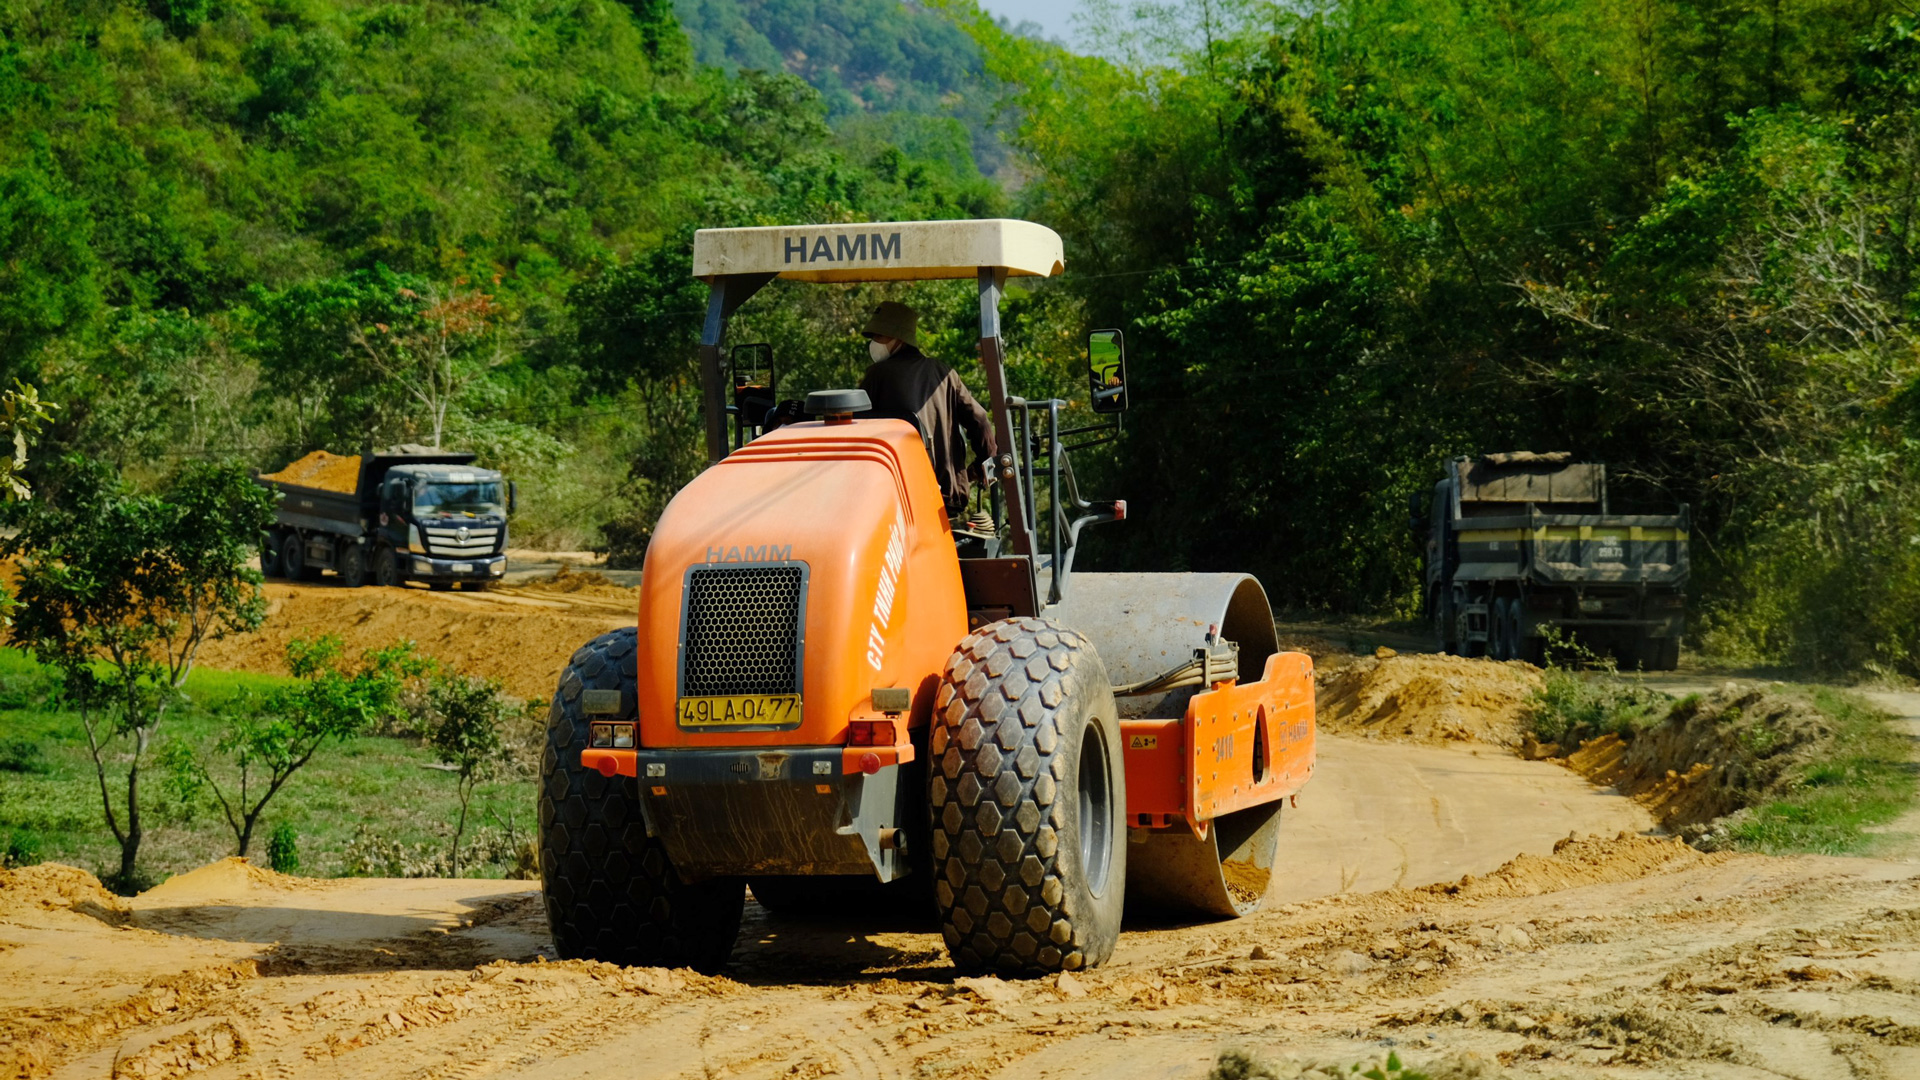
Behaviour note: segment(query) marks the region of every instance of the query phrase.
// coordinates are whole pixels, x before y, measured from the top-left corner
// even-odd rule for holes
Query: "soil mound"
[[[185,873],[176,875],[139,895],[142,900],[159,900],[178,905],[208,903],[239,898],[261,888],[280,889],[291,887],[302,880],[252,865],[246,857],[229,857]]]
[[[1424,743],[1472,741],[1516,749],[1523,741],[1523,718],[1530,696],[1543,685],[1537,668],[1519,661],[1499,662],[1434,654],[1400,655],[1384,648],[1375,655],[1322,675],[1317,695],[1318,727],[1325,732]]]
[[[275,473],[260,475],[262,479],[346,494],[350,494],[357,490],[361,459],[358,455],[345,456],[331,454],[322,450],[312,452]]]
[[[110,892],[89,872],[53,862],[12,870],[0,869],[0,920],[42,911],[74,910],[116,925],[124,923],[129,915],[125,901]]]
[[[582,645],[610,629],[634,624],[635,608],[626,602],[616,604],[589,594],[517,594],[517,590],[436,593],[421,589],[343,588],[328,584],[306,585],[273,582],[267,587],[268,618],[260,630],[205,643],[199,662],[210,668],[286,675],[285,650],[290,639],[339,634],[349,654],[411,640],[420,652],[467,674],[498,679],[513,696],[543,700],[551,695],[567,660]],[[632,593],[622,590],[622,601],[632,601]]]
[[[637,599],[636,589],[618,584],[596,570],[581,571],[564,564],[550,576],[521,582],[518,587],[535,591],[618,599]]]
[[[1798,699],[1759,689],[1730,688],[1677,703],[1662,722],[1630,734],[1630,740],[1611,734],[1587,741],[1567,762],[1595,782],[1609,784],[1647,806],[1664,828],[1686,835],[1698,835],[1713,820],[1784,795],[1801,765],[1825,755],[1836,735],[1831,719]]]
[[[1420,891],[1472,899],[1533,896],[1585,886],[1631,880],[1693,868],[1731,857],[1702,854],[1677,838],[1641,836],[1623,832],[1612,838],[1590,835],[1578,838],[1571,836],[1556,843],[1550,856],[1522,854],[1485,876],[1466,875],[1457,882],[1432,885]]]

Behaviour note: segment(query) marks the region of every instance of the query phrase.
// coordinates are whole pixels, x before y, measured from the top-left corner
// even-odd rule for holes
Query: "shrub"
[[[52,768],[46,760],[42,746],[33,740],[24,738],[0,739],[0,771],[19,773],[45,774]]]
[[[268,839],[268,855],[271,869],[282,874],[298,874],[300,867],[300,859],[298,851],[298,833],[290,823],[280,821],[272,830]]]

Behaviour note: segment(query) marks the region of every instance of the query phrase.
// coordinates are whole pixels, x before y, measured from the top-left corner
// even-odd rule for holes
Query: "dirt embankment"
[[[1519,661],[1503,663],[1436,654],[1403,655],[1382,647],[1373,656],[1329,669],[1318,678],[1317,721],[1321,732],[1427,743],[1476,742],[1517,749],[1523,741],[1524,717],[1530,698],[1542,685],[1539,670]]]
[[[1804,702],[1758,688],[1731,688],[1680,701],[1661,722],[1633,733],[1630,742],[1613,733],[1589,740],[1567,758],[1568,765],[1596,782],[1609,784],[1647,806],[1664,828],[1692,835],[1714,820],[1786,795],[1801,767],[1828,756],[1836,734],[1833,720]]]
[[[552,693],[562,668],[575,650],[601,633],[636,622],[638,591],[613,584],[595,574],[567,573],[546,582],[494,588],[484,592],[434,592],[421,588],[343,588],[329,581],[311,585],[270,582],[265,589],[270,608],[266,623],[257,631],[207,643],[198,662],[211,668],[285,674],[285,647],[293,638],[338,634],[351,652],[412,640],[422,653],[469,674],[499,679],[512,695],[542,700]]]

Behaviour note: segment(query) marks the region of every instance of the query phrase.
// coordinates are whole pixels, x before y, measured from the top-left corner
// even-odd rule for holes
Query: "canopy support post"
[[[705,428],[705,441],[709,465],[716,464],[727,456],[727,388],[725,384],[725,366],[722,346],[728,319],[748,299],[776,276],[771,273],[717,276],[710,281],[709,305],[700,341],[699,360]]]
[[[988,467],[1004,491],[1014,553],[1028,558],[1030,569],[1035,550],[1035,539],[1028,516],[1026,496],[1022,492],[1004,368],[1004,356],[998,308],[1006,277],[1005,268],[982,266],[977,270],[980,301],[980,330],[979,353],[988,384],[990,410],[1000,454]]]

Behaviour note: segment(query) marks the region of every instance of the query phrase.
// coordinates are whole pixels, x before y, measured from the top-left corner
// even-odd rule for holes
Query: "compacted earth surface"
[[[1539,676],[1526,667],[1436,657],[1377,656],[1324,664],[1320,768],[1284,821],[1282,862],[1262,911],[1234,922],[1130,923],[1112,962],[1096,970],[1034,980],[958,977],[932,926],[909,913],[845,911],[801,921],[772,915],[751,901],[733,963],[717,976],[557,959],[534,884],[515,880],[301,880],[230,860],[175,877],[137,898],[115,898],[83,871],[52,865],[0,872],[0,1076],[117,1077],[822,1077],[1205,1077],[1223,1052],[1242,1051],[1278,1077],[1312,1066],[1399,1061],[1435,1076],[1895,1077],[1920,1073],[1920,866],[1896,843],[1878,860],[1704,853],[1659,833],[1647,808],[1558,764],[1516,754],[1519,707]],[[551,591],[409,596],[409,602],[482,626],[483,604],[502,606],[521,629],[584,630],[624,601],[596,584],[555,608]],[[279,586],[283,608],[358,607],[354,592]],[[522,636],[529,685],[542,664]]]

